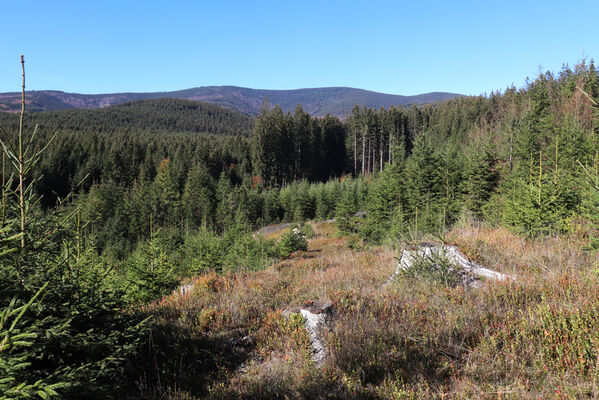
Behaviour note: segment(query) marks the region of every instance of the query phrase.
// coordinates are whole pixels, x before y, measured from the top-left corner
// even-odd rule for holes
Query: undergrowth
[[[347,239],[336,237],[326,224],[314,226],[315,236],[308,241],[308,250],[263,271],[216,274],[210,271],[197,277],[191,294],[168,296],[146,308],[163,327],[153,331],[153,345],[148,354],[156,360],[157,369],[140,380],[140,386],[157,398],[185,399],[196,398],[290,398],[389,399],[456,398],[592,398],[599,395],[597,383],[599,352],[599,285],[594,267],[594,254],[583,251],[584,241],[574,235],[533,240],[520,238],[503,229],[491,229],[466,225],[453,231],[446,237],[473,260],[515,278],[502,283],[485,281],[480,289],[466,289],[449,279],[419,279],[401,274],[392,285],[383,285],[396,268],[395,251],[383,246],[357,251],[347,248]],[[285,317],[282,311],[314,299],[332,299],[336,312],[335,324],[325,336],[328,357],[322,369],[317,368],[311,357],[309,340],[300,317]]]

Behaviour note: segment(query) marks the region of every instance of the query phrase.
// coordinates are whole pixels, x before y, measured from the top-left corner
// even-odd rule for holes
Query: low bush
[[[434,284],[452,288],[464,283],[471,275],[461,266],[453,264],[442,254],[433,254],[429,256],[418,255],[414,257],[414,261],[410,267],[400,270],[400,274],[404,279],[426,281]]]
[[[308,248],[307,242],[304,234],[296,227],[289,231],[284,234],[281,238],[276,247],[278,256],[284,259],[288,258],[293,252],[298,251],[306,251]]]

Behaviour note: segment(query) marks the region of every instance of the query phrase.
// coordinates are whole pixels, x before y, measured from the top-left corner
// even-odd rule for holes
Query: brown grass
[[[381,287],[395,269],[395,251],[382,247],[357,252],[347,249],[347,238],[336,238],[333,224],[314,224],[315,237],[309,241],[309,249],[259,272],[223,274],[209,273],[195,278],[196,287],[188,296],[172,295],[151,306],[148,311],[183,344],[160,354],[175,359],[187,350],[211,361],[202,363],[203,372],[193,368],[193,361],[186,359],[172,368],[200,373],[201,388],[189,384],[184,375],[163,385],[174,399],[191,394],[216,398],[521,398],[593,398],[599,396],[599,286],[597,282],[595,257],[581,250],[584,242],[576,237],[554,237],[536,241],[522,239],[505,230],[466,226],[454,229],[448,236],[465,253],[483,265],[513,275],[517,280],[498,284],[489,282],[481,289],[446,288],[433,282],[416,282],[400,278],[388,287]],[[336,324],[326,338],[330,358],[321,371],[311,362],[309,342],[300,319],[285,319],[280,311],[301,305],[305,300],[332,299],[337,311]],[[171,330],[176,325],[184,334]],[[243,337],[243,345],[234,344]]]

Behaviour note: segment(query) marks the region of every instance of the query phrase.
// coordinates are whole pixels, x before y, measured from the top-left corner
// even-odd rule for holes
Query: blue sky
[[[325,1],[150,1],[90,1],[2,1],[0,21],[0,92],[20,90],[19,54],[26,55],[27,88],[33,90],[52,89],[83,93],[101,93],[131,91],[164,91],[211,85],[234,85],[266,89],[290,89],[306,87],[349,86],[389,93],[409,95],[433,91],[443,91],[477,95],[524,84],[526,77],[534,77],[542,69],[558,72],[565,63],[572,66],[583,59],[599,58],[599,34],[596,29],[599,1],[580,0],[570,5],[563,1]]]

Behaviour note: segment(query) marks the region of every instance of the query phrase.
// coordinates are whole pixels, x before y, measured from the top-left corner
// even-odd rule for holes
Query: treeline
[[[218,177],[222,171],[231,169],[235,171],[234,183],[239,183],[240,176],[251,174],[251,164],[247,138],[240,137],[228,137],[208,135],[182,134],[113,134],[91,133],[84,135],[77,133],[59,133],[52,141],[41,157],[38,168],[33,176],[37,179],[36,191],[42,198],[42,204],[46,207],[53,207],[70,193],[80,194],[88,192],[92,186],[99,184],[111,184],[124,188],[130,188],[137,184],[147,184],[155,179],[161,162],[166,159],[170,160],[171,175],[176,187],[182,190],[190,170],[197,164],[201,164],[211,176]],[[38,140],[49,140],[50,136],[48,131],[40,131]]]
[[[112,134],[93,132],[83,135],[79,132],[59,133],[40,161],[36,189],[45,207],[53,207],[70,192],[75,192],[81,202],[107,191],[121,200],[100,215],[104,225],[118,214],[122,235],[104,234],[133,245],[146,229],[151,213],[156,223],[182,227],[188,230],[203,226],[222,232],[238,210],[243,209],[251,226],[288,219],[296,211],[274,211],[279,206],[271,206],[273,193],[279,194],[294,182],[324,182],[347,175],[365,178],[377,188],[388,174],[398,181],[386,206],[400,208],[401,220],[407,222],[419,214],[418,229],[447,226],[466,209],[476,218],[512,226],[531,234],[563,229],[584,202],[579,177],[585,165],[591,171],[597,160],[596,122],[593,118],[590,99],[597,95],[597,72],[593,63],[582,63],[573,70],[566,68],[557,75],[543,74],[520,90],[511,89],[485,97],[466,97],[438,104],[410,108],[368,109],[356,107],[344,123],[334,117],[312,118],[299,105],[293,114],[284,114],[279,107],[265,106],[255,122],[252,137],[154,133]],[[162,100],[138,102],[109,108],[115,110],[163,104]],[[202,103],[166,100],[165,114],[176,105],[195,107]],[[158,186],[157,179],[169,187],[150,195],[150,186]],[[128,202],[138,205],[130,211],[118,210]],[[158,206],[160,196],[169,196],[178,201],[165,200]],[[93,115],[107,110],[81,110]],[[41,138],[52,131],[41,127]],[[529,200],[521,198],[529,191]]]
[[[180,237],[201,227],[220,233],[224,232],[233,224],[237,215],[252,229],[264,224],[318,217],[329,218],[333,215],[336,200],[351,179],[342,184],[335,181],[325,184],[309,185],[307,180],[287,183],[284,187],[267,185],[255,170],[252,160],[256,158],[256,148],[251,140],[241,137],[233,137],[180,134],[130,134],[124,135],[63,133],[56,136],[44,152],[32,177],[36,181],[35,190],[41,199],[39,203],[48,212],[69,197],[76,199],[65,203],[72,207],[80,207],[82,223],[89,234],[93,234],[96,248],[101,252],[108,248],[119,259],[124,258],[140,240],[150,238],[151,227],[178,231]],[[306,169],[324,181],[330,175],[342,172],[342,158],[335,160],[335,155],[323,155],[321,149],[312,147],[315,142],[307,142],[301,155],[323,169]],[[303,114],[314,131],[307,130],[306,139],[322,142],[323,132],[330,133],[326,128],[332,125],[339,136],[331,151],[344,154],[343,127],[339,121],[333,118],[315,119]],[[42,131],[37,138],[41,141],[50,140],[49,135]],[[294,149],[286,157],[294,167]],[[336,163],[337,172],[328,172],[327,166]],[[280,117],[284,120],[292,117],[288,115]],[[307,158],[318,155],[318,160]]]
[[[385,165],[397,161],[401,162],[411,155],[415,140],[418,135],[425,135],[440,146],[449,140],[456,142],[467,142],[466,132],[477,124],[486,123],[490,117],[492,106],[486,97],[464,97],[438,104],[406,108],[394,107],[375,109],[355,106],[345,124],[347,131],[347,138],[346,145],[348,157],[347,164],[355,175],[366,175],[382,171]]]
[[[266,184],[278,186],[298,180],[323,181],[333,177],[340,177],[345,170],[346,165],[345,142],[345,129],[338,118],[327,115],[322,118],[312,118],[298,105],[293,115],[283,113],[279,106],[270,109],[267,102],[256,121],[252,138],[252,158],[254,171]]]
[[[80,132],[58,132],[42,155],[32,177],[36,181],[35,190],[44,209],[50,210],[70,196],[77,199],[70,206],[82,207],[82,223],[94,238],[94,245],[100,253],[107,250],[118,260],[124,259],[140,241],[149,238],[152,229],[178,230],[180,238],[200,227],[219,233],[225,232],[239,216],[250,229],[269,223],[322,216],[331,217],[335,207],[334,200],[326,199],[328,206],[317,205],[315,198],[324,198],[329,194],[318,193],[320,186],[310,187],[306,182],[323,182],[343,174],[345,165],[345,129],[342,123],[335,117],[312,118],[298,107],[294,115],[283,115],[279,107],[264,111],[257,121],[252,139],[240,136],[157,133],[151,132],[138,133],[121,131],[117,134],[91,131],[84,135]],[[49,141],[52,131],[40,125],[37,139],[41,142]],[[307,203],[298,205],[295,196],[302,197]],[[284,173],[268,175],[269,168]],[[102,110],[85,110],[93,114]],[[136,102],[137,107],[148,102]],[[183,105],[197,104],[183,101]],[[43,114],[29,114],[36,118]],[[336,189],[335,197],[341,192]]]
[[[586,225],[592,237],[596,234],[592,209],[597,210],[597,199],[593,197],[592,186],[597,184],[599,165],[599,145],[595,98],[599,95],[599,78],[593,62],[579,65],[573,70],[565,68],[557,77],[550,73],[543,74],[520,90],[510,88],[502,94],[494,93],[487,98],[465,98],[411,112],[422,117],[420,128],[414,135],[399,136],[400,147],[412,147],[405,157],[391,158],[392,167],[386,168],[374,182],[369,191],[367,223],[360,227],[359,232],[364,239],[378,241],[416,232],[441,232],[461,216],[468,216],[482,222],[503,225],[526,235],[533,236],[572,231]],[[364,138],[376,151],[354,154],[366,165],[365,172],[376,170],[372,165],[381,165],[381,149],[387,148],[375,134]],[[371,113],[372,126],[380,125],[385,112]]]
[[[253,118],[240,112],[212,104],[188,100],[164,98],[160,99],[140,100],[98,109],[75,109],[28,114],[25,124],[25,129],[33,129],[37,124],[41,130],[52,132],[58,131],[67,133],[90,134],[104,133],[119,134],[142,133],[146,134],[167,133],[202,133],[218,135],[237,135],[248,136],[252,133]],[[18,114],[0,113],[0,125],[12,132],[19,124]]]
[[[334,117],[312,118],[299,105],[293,114],[284,114],[279,107],[265,106],[256,120],[252,138],[187,134],[143,133],[134,134],[60,133],[44,154],[40,164],[36,189],[45,207],[50,207],[71,192],[78,194],[80,204],[97,202],[99,196],[106,203],[96,215],[96,235],[127,244],[118,252],[123,254],[141,238],[146,236],[151,215],[155,226],[171,226],[190,231],[200,226],[222,232],[241,209],[251,227],[297,217],[310,218],[318,214],[281,208],[279,196],[289,189],[348,175],[366,178],[371,189],[393,183],[380,207],[387,208],[383,220],[422,230],[447,228],[465,209],[476,218],[512,226],[529,234],[545,233],[568,227],[567,219],[577,214],[584,203],[580,180],[581,165],[592,169],[597,157],[596,123],[593,117],[590,99],[597,95],[597,72],[593,63],[579,65],[573,70],[566,68],[557,76],[543,74],[520,90],[510,88],[503,93],[493,93],[488,97],[470,97],[422,107],[378,109],[356,108],[344,122]],[[307,209],[318,207],[316,200],[308,200],[314,205],[301,206]],[[373,219],[367,226],[386,226]],[[107,226],[118,226],[121,231],[104,230]],[[372,199],[366,203],[372,208],[378,202]],[[375,218],[376,210],[371,209],[368,214]]]

